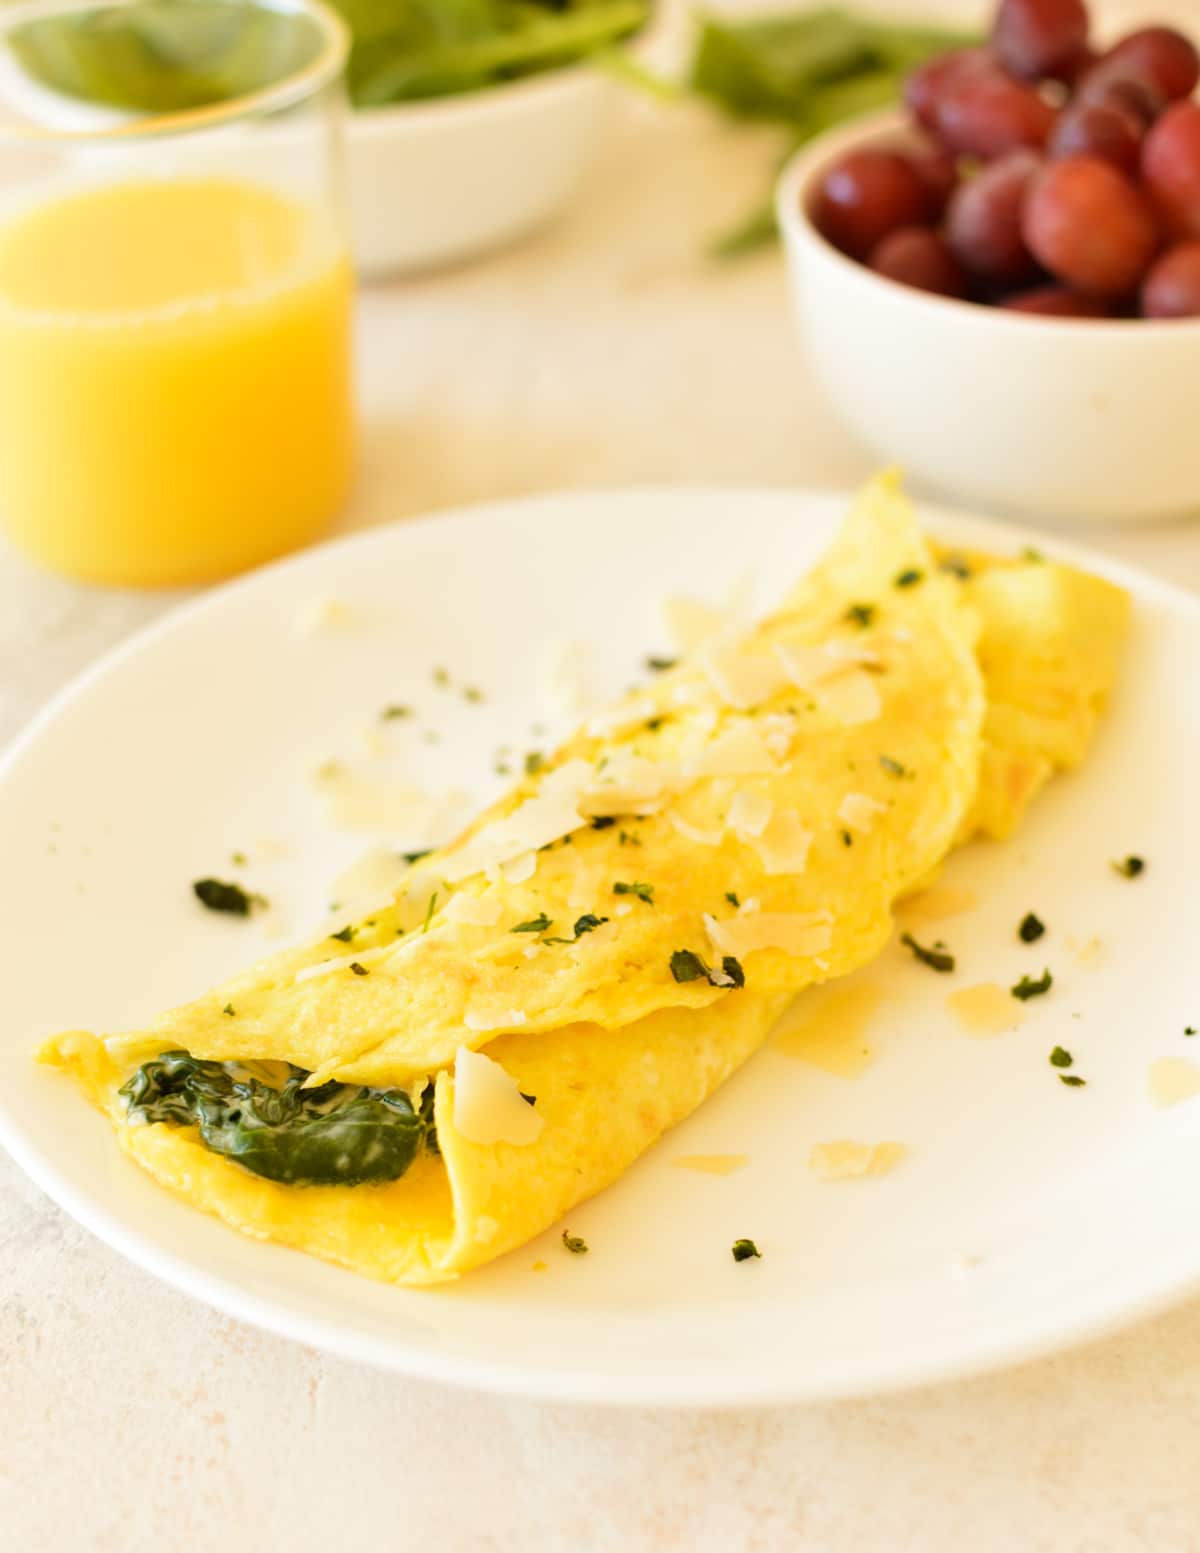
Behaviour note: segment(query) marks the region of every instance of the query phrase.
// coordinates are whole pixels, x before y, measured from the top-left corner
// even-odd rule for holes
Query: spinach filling
[[[285,1063],[287,1078],[279,1088],[253,1076],[242,1064],[199,1060],[178,1049],[144,1063],[120,1089],[131,1122],[197,1126],[206,1147],[262,1177],[289,1185],[354,1185],[394,1180],[404,1175],[423,1148],[437,1153],[432,1084],[427,1087],[417,1110],[405,1091],[367,1088],[332,1081],[310,1089],[301,1088],[309,1076],[304,1069]]]

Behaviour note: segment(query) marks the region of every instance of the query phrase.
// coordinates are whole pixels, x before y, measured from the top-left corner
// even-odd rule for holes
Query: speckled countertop
[[[1003,1375],[881,1400],[799,1410],[705,1414],[603,1411],[498,1400],[376,1374],[247,1329],[156,1283],[74,1225],[0,1156],[0,1545],[20,1553],[149,1553],[167,1545],[193,1553],[237,1547],[491,1550],[686,1550],[690,1553],[924,1553],[1186,1553],[1200,1547],[1200,1302],[1079,1352]],[[653,481],[850,484],[869,468],[821,406],[791,337],[777,256],[718,271],[697,262],[700,238],[736,209],[769,161],[769,145],[684,111],[661,115],[638,104],[625,107],[582,204],[550,232],[485,264],[368,292],[359,316],[366,458],[349,528],[465,501],[551,488]],[[0,743],[68,677],[172,600],[84,590],[42,576],[0,550]],[[1200,524],[1082,536],[1155,572],[1200,589]]]

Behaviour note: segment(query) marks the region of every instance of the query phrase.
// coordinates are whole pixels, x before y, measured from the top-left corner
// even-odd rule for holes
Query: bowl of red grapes
[[[1001,509],[1035,516],[1109,520],[1200,511],[1200,315],[1200,50],[1195,39],[1168,25],[1150,25],[1100,41],[1083,0],[1001,0],[985,43],[934,57],[908,76],[902,112],[847,125],[803,147],[781,177],[777,204],[801,327],[811,362],[837,407],[867,442],[940,489]]]

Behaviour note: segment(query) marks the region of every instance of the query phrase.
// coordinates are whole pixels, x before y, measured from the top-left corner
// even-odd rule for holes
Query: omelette
[[[1116,586],[1033,556],[1014,562],[939,553],[924,537],[893,475],[865,488],[824,558],[761,623],[712,633],[679,663],[586,724],[447,846],[419,859],[381,909],[314,942],[273,956],[141,1030],[104,1037],[74,1030],[45,1043],[40,1058],[68,1072],[110,1120],[123,1151],[170,1191],[249,1235],[280,1242],[380,1279],[412,1285],[443,1283],[524,1243],[620,1176],[668,1129],[691,1113],[758,1048],[796,995],[868,963],[891,937],[895,903],[929,882],[951,848],[975,834],[1006,837],[1049,776],[1083,761],[1115,676],[1129,602]]]

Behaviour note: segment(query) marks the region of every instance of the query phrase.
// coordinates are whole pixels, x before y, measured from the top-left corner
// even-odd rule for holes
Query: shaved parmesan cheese
[[[762,653],[746,653],[735,646],[712,643],[702,650],[700,660],[702,671],[720,700],[740,710],[747,710],[769,699],[787,684],[787,676],[777,659]]]
[[[823,1180],[843,1180],[885,1175],[895,1168],[907,1153],[905,1145],[897,1142],[883,1142],[873,1145],[844,1140],[815,1144],[809,1154],[809,1168]]]
[[[741,838],[762,836],[774,813],[774,805],[771,799],[761,794],[742,791],[735,794],[728,811],[727,823]]]
[[[724,832],[722,828],[705,829],[692,825],[676,812],[670,811],[667,815],[668,821],[675,830],[686,839],[698,845],[716,847],[722,843]]]
[[[795,810],[781,810],[774,814],[761,836],[752,842],[762,861],[765,872],[770,875],[804,873],[814,833],[805,828]]]
[[[498,899],[482,899],[464,892],[453,896],[448,903],[444,914],[447,920],[469,926],[488,927],[494,926],[501,916],[501,905]]]
[[[548,775],[542,784],[541,791],[520,805],[508,815],[486,827],[439,863],[439,871],[445,880],[453,884],[493,867],[511,862],[582,827],[586,822],[578,807],[583,784],[592,776],[592,768],[586,761],[569,761]]]
[[[626,751],[619,751],[612,758],[601,775],[595,778],[580,795],[579,804],[580,812],[589,817],[612,816],[631,813],[649,813],[662,806],[660,801],[683,785],[679,767],[670,762],[654,762]]]
[[[364,777],[340,767],[323,772],[320,780],[325,791],[328,818],[337,829],[394,836],[409,844],[438,838],[453,827],[454,818],[470,797],[459,789],[439,797],[410,784],[384,782]]]
[[[381,844],[370,848],[335,879],[330,887],[329,898],[338,902],[338,917],[356,918],[387,904],[408,874],[409,866],[399,854]]]
[[[868,647],[841,638],[835,638],[819,645],[799,643],[777,642],[773,648],[790,682],[800,690],[810,691],[859,665],[877,667],[881,664],[878,655]]]
[[[876,681],[871,675],[860,669],[852,669],[822,686],[819,692],[820,706],[842,726],[854,726],[874,721],[879,717],[882,707],[882,700]]]
[[[588,647],[583,641],[561,639],[547,644],[538,667],[537,686],[540,701],[552,712],[575,718],[582,715],[591,702],[588,669]]]
[[[870,831],[877,816],[886,811],[886,804],[867,795],[859,793],[850,793],[844,797],[837,812],[837,818],[849,828],[865,834]]]
[[[688,763],[687,772],[694,777],[713,776],[743,776],[773,773],[776,769],[776,764],[755,728],[745,723],[729,728],[702,748]]]
[[[1159,1108],[1169,1107],[1192,1098],[1200,1093],[1200,1066],[1189,1058],[1168,1056],[1156,1060],[1149,1065],[1147,1077],[1149,1096],[1152,1104]]]
[[[761,950],[775,948],[796,957],[810,957],[829,947],[832,935],[829,913],[777,913],[757,912],[720,921],[706,914],[703,920],[710,943],[716,953],[740,958]]]
[[[777,760],[784,760],[788,754],[798,726],[798,721],[794,716],[784,713],[774,713],[765,715],[760,721],[763,743],[773,758]]]
[[[453,1120],[454,1129],[467,1141],[484,1147],[499,1143],[526,1146],[536,1142],[544,1128],[544,1118],[523,1098],[517,1083],[497,1062],[482,1053],[460,1046],[455,1058]]]
[[[761,901],[756,897],[750,897],[743,901],[738,909],[741,914],[751,914],[761,911]]]
[[[538,859],[536,852],[528,852],[506,864],[503,869],[503,879],[510,884],[520,884],[528,881],[536,873]]]
[[[499,1030],[505,1030],[523,1025],[526,1021],[525,1012],[518,1010],[500,1010],[493,1014],[484,1014],[476,1011],[468,1010],[464,1015],[463,1023],[467,1028],[475,1032]]]
[[[350,619],[350,608],[346,602],[332,597],[322,597],[304,601],[297,610],[294,620],[294,629],[298,635],[311,637],[344,625]]]
[[[331,958],[316,965],[305,967],[298,971],[294,978],[294,983],[298,985],[319,977],[324,976],[349,967],[355,963],[366,966],[387,956],[393,952],[393,945],[383,946]]]

